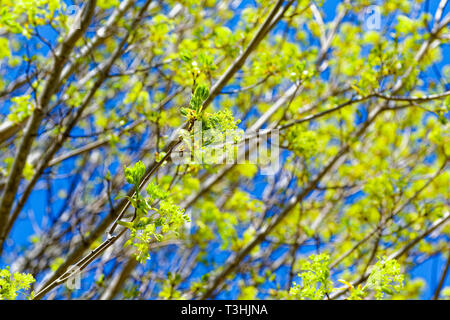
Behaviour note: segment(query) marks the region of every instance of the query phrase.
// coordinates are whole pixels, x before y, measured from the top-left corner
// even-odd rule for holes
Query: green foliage
[[[307,159],[314,155],[317,151],[317,147],[318,141],[317,133],[314,131],[305,130],[300,126],[293,126],[287,131],[286,136],[286,140],[288,141],[288,145],[291,150],[294,151],[297,156],[306,158]]]
[[[177,273],[178,274],[173,274],[169,272],[168,271],[167,278],[163,283],[162,288],[159,294],[159,298],[170,300],[170,299],[177,300],[183,299],[183,298],[180,291],[175,289],[174,287],[181,283],[181,275]]]
[[[145,165],[140,161],[131,166],[126,166],[124,170],[127,182],[134,185],[136,193],[133,197],[128,198],[135,210],[135,215],[133,221],[129,222],[123,221],[118,221],[119,224],[131,230],[130,237],[125,244],[125,246],[131,245],[136,248],[136,259],[142,263],[150,258],[149,253],[151,244],[157,241],[159,242],[168,237],[178,235],[177,230],[186,222],[190,221],[189,217],[185,214],[183,209],[175,205],[168,192],[152,182],[148,185],[146,189],[148,197],[144,197],[140,192],[139,185],[145,173]],[[155,204],[159,201],[159,206]]]
[[[198,113],[202,112],[201,111],[202,103],[208,98],[209,94],[209,90],[207,86],[202,84],[200,84],[195,88],[194,93],[191,97],[190,104],[189,103],[190,108],[194,110]]]
[[[138,188],[142,178],[144,177],[145,171],[145,166],[143,162],[139,161],[132,166],[125,166],[124,171],[125,176],[126,180],[128,183],[133,185]]]
[[[58,0],[36,0],[32,1],[22,0],[18,1],[2,0],[2,7],[0,10],[0,28],[4,28],[9,31],[15,33],[20,33],[28,37],[30,37],[33,27],[46,24],[46,20],[51,19],[55,13],[56,10],[61,8],[61,2]]]
[[[322,254],[318,255],[313,255],[309,256],[309,261],[305,261],[301,266],[302,272],[297,275],[302,279],[302,284],[293,283],[289,293],[301,299],[311,299],[318,300],[322,299],[332,291],[333,287],[329,272],[329,265],[330,257],[326,254]]]
[[[18,221],[36,216],[37,232],[26,247],[15,241],[18,232],[11,232],[3,245],[20,272],[31,272],[40,279],[64,266],[69,252],[80,245],[93,251],[100,244],[118,205],[110,197],[120,192],[126,180],[131,206],[118,223],[127,228],[126,249],[113,248],[119,265],[106,274],[102,262],[95,258],[85,271],[91,279],[99,279],[95,289],[80,292],[81,298],[101,296],[121,270],[130,249],[142,263],[151,255],[155,263],[134,268],[120,292],[123,298],[200,298],[208,292],[231,294],[233,298],[324,299],[337,295],[349,299],[411,299],[421,297],[428,283],[401,274],[397,261],[374,257],[404,252],[399,261],[406,267],[448,250],[448,201],[450,143],[449,126],[450,98],[446,84],[450,82],[450,66],[445,66],[449,27],[434,17],[435,6],[425,13],[423,0],[417,6],[406,0],[376,2],[382,16],[380,29],[367,30],[367,9],[374,1],[360,0],[337,4],[334,16],[322,7],[322,1],[295,0],[275,24],[272,20],[263,34],[258,34],[275,1],[257,0],[235,8],[233,2],[211,0],[153,1],[141,12],[145,1],[133,1],[127,8],[121,0],[97,0],[93,18],[81,29],[72,28],[77,11],[88,1],[30,0],[1,0],[0,11],[0,164],[0,219],[16,228]],[[273,176],[263,176],[260,169],[265,159],[258,159],[255,163],[223,164],[224,154],[210,151],[216,146],[237,153],[238,148],[225,142],[241,142],[245,129],[280,128],[280,170]],[[310,243],[318,242],[323,253],[300,261],[297,257]],[[176,164],[172,152],[185,151],[188,147],[196,161]],[[300,280],[289,290],[283,290],[289,277],[300,271]],[[78,39],[62,45],[73,30],[84,30]],[[447,219],[432,233],[417,240],[439,219]],[[179,132],[184,143],[170,149],[174,132]],[[55,298],[71,297],[69,290],[54,290]],[[144,163],[157,163],[150,177]],[[131,158],[143,160],[124,168],[115,165],[129,163]],[[271,267],[292,268],[291,274],[275,271]],[[30,206],[36,198],[48,203]],[[243,259],[223,261],[224,255]],[[184,227],[191,216],[190,233]],[[284,255],[278,258],[279,248],[286,248]],[[65,204],[56,212],[57,201]],[[195,133],[201,128],[201,140]]]
[[[15,104],[11,107],[8,117],[8,121],[9,120],[15,123],[19,123],[25,119],[30,116],[34,109],[34,107],[30,100],[30,96],[23,96],[19,97],[15,97],[10,100]]]
[[[139,297],[139,290],[138,286],[134,285],[129,288],[127,288],[124,290],[123,291],[123,298],[126,299],[135,299]]]
[[[393,295],[395,292],[399,292],[403,285],[404,276],[401,272],[400,266],[398,262],[394,259],[388,260],[386,256],[381,257],[372,269],[369,277],[366,283],[365,288],[370,289],[375,291],[375,295],[374,295],[376,299],[382,299],[385,294]]]
[[[8,45],[8,39],[4,38],[0,38],[0,60],[7,57],[11,57],[11,53],[9,48]]]
[[[403,286],[404,276],[401,272],[399,263],[394,259],[389,260],[384,256],[378,260],[371,270],[366,282],[364,286],[359,285],[355,288],[350,282],[342,279],[337,280],[347,286],[343,288],[333,288],[333,282],[330,277],[330,272],[329,268],[330,256],[324,253],[319,255],[313,255],[309,256],[308,261],[303,262],[301,265],[302,272],[298,274],[302,281],[300,285],[294,282],[289,292],[290,295],[300,299],[306,299],[321,300],[325,297],[329,298],[329,294],[335,291],[346,289],[350,291],[348,299],[353,300],[358,300],[363,299],[372,293],[376,299],[382,299],[385,294],[392,295],[399,293]]]
[[[8,267],[5,269],[0,269],[0,300],[15,300],[19,294],[25,294],[27,293],[20,290],[25,290],[25,291],[29,290],[31,284],[35,282],[35,280],[31,274],[19,273],[17,272],[12,275]],[[33,297],[33,293],[31,293],[31,298]]]
[[[445,287],[444,289],[443,287],[442,293],[442,297],[447,300],[450,300],[450,287]]]
[[[258,292],[258,290],[256,287],[252,286],[245,286],[242,291],[238,298],[238,300],[255,300]]]
[[[194,92],[191,96],[191,99],[188,108],[182,107],[180,110],[181,114],[187,117],[190,121],[194,121],[195,120],[201,115],[202,107],[203,102],[208,98],[209,94],[209,90],[207,86],[203,84],[199,84],[195,89]]]
[[[233,115],[230,110],[226,109],[225,110],[221,110],[212,114],[205,113],[203,120],[203,130],[218,130],[219,132],[223,132],[237,129],[237,126],[240,122],[240,120],[235,120]]]
[[[217,163],[218,158],[223,153],[210,152],[206,155],[205,148],[211,145],[222,145],[228,142],[236,143],[242,140],[243,135],[243,131],[236,129],[241,120],[235,120],[232,112],[228,109],[220,110],[213,113],[205,112],[201,112],[202,107],[201,102],[205,100],[209,94],[207,87],[203,86],[198,86],[191,100],[192,109],[182,109],[187,111],[186,115],[189,121],[196,121],[191,132],[183,129],[179,131],[186,147],[193,153],[196,160],[204,164],[213,163]],[[198,105],[192,105],[193,99],[198,101]],[[201,134],[201,140],[199,139]],[[233,146],[229,146],[231,149]]]
[[[293,82],[298,82],[296,81],[302,82],[309,81],[315,73],[315,71],[313,70],[307,70],[306,63],[306,61],[302,60],[304,61],[299,61],[295,62],[291,69],[290,77]]]

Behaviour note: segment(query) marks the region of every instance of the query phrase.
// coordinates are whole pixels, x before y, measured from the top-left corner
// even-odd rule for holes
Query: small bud
[[[183,61],[188,62],[192,60],[192,53],[190,51],[184,50],[182,51],[181,51],[179,55],[180,55],[180,57]]]
[[[186,108],[182,107],[180,108],[180,112],[183,116],[187,116],[188,112],[188,110]]]
[[[194,96],[198,97],[203,101],[204,101],[208,98],[209,94],[209,90],[207,86],[205,85],[200,85],[195,89]]]

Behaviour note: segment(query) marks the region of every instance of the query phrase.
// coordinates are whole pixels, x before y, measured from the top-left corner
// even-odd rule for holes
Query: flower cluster
[[[149,258],[149,245],[156,241],[161,241],[167,236],[173,235],[178,236],[177,230],[186,222],[190,221],[189,217],[185,214],[183,209],[176,205],[170,197],[169,193],[153,183],[149,183],[146,189],[148,196],[144,197],[140,191],[139,186],[145,174],[145,165],[140,161],[132,166],[126,166],[124,171],[127,182],[133,185],[136,191],[133,197],[127,197],[135,210],[134,218],[131,222],[121,221],[117,223],[131,230],[131,234],[129,239],[124,246],[133,245],[136,249],[136,259],[142,263]]]

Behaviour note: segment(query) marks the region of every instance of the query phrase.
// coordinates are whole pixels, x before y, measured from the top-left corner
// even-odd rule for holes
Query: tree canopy
[[[366,0],[325,1],[291,0],[90,0],[82,1],[34,0],[0,0],[0,299],[30,298],[39,299],[406,299],[422,297],[426,287],[433,289],[430,298],[449,298],[450,175],[449,166],[450,149],[449,120],[450,103],[449,32],[450,15],[447,0],[410,2],[406,0],[378,2]],[[411,271],[433,257],[443,260],[434,284],[413,277]],[[207,153],[208,148],[231,137],[231,161],[224,161],[223,154]],[[252,156],[263,142],[273,147],[266,156]],[[272,158],[280,163],[270,172],[263,169]],[[188,161],[177,161],[176,154],[193,152]],[[196,143],[196,127],[201,129],[202,144]],[[266,142],[258,134],[270,135]]]

